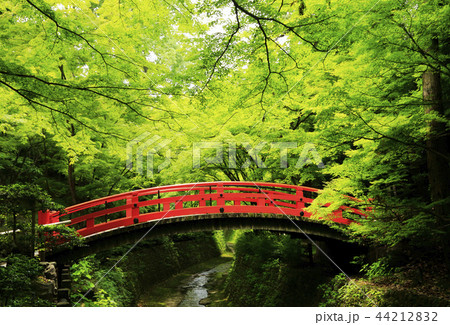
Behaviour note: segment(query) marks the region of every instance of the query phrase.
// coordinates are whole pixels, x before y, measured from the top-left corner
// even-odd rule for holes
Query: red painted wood
[[[193,215],[237,213],[278,214],[296,217],[310,218],[312,214],[304,210],[306,204],[310,204],[315,200],[310,197],[319,191],[318,189],[294,185],[256,182],[205,182],[207,183],[182,184],[156,187],[118,194],[86,202],[66,208],[64,213],[47,211],[39,212],[38,223],[42,225],[59,222],[61,217],[72,220],[68,226],[78,225],[78,233],[82,236],[87,236],[121,227],[126,227],[138,222],[156,221],[166,218],[183,217]],[[354,221],[342,217],[342,211],[346,211],[360,218],[366,216],[365,212],[348,206],[343,206],[333,212],[334,222],[348,225]],[[146,208],[152,208],[153,212],[144,212]],[[352,200],[359,201],[354,198],[348,197]],[[159,206],[162,211],[157,211]],[[88,211],[93,209],[97,211]]]

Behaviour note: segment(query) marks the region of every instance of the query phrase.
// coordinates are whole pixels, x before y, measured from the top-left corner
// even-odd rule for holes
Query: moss
[[[439,307],[450,306],[450,300],[445,297],[439,296],[435,296],[425,293],[421,293],[418,288],[402,288],[397,285],[383,283],[381,279],[375,279],[379,281],[370,281],[364,278],[354,279],[351,282],[341,274],[335,277],[330,283],[323,287],[324,291],[322,299],[321,306],[334,307],[363,307],[367,306],[390,307]]]

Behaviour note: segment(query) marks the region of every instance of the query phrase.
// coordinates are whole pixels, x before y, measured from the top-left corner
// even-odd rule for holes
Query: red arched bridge
[[[257,182],[208,182],[201,183],[164,186],[127,192],[98,199],[68,207],[63,213],[48,211],[39,213],[38,222],[42,225],[64,222],[68,227],[74,227],[81,236],[90,237],[139,224],[151,222],[158,222],[164,219],[183,219],[192,216],[220,216],[225,217],[235,215],[277,215],[284,218],[288,217],[298,219],[310,218],[312,214],[304,210],[313,202],[317,195],[318,189],[300,186],[281,184]],[[343,217],[342,213],[345,209],[356,217],[365,217],[365,213],[360,210],[346,206],[342,206],[333,212],[332,221],[341,224],[349,224],[354,221]]]

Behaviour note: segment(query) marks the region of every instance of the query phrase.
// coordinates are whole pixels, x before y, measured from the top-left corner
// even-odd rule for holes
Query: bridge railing
[[[172,185],[139,190],[115,195],[86,202],[66,208],[64,213],[47,211],[39,213],[39,224],[51,224],[64,221],[68,222],[67,226],[74,227],[81,236],[87,236],[121,227],[126,227],[135,224],[155,220],[195,215],[216,214],[250,213],[267,214],[284,214],[291,217],[299,217],[310,218],[311,214],[303,209],[309,206],[317,195],[318,190],[313,188],[285,184],[242,182],[209,182],[204,183]],[[366,216],[364,212],[354,208],[343,206],[333,212],[332,220],[337,223],[348,224],[353,221],[342,217],[342,211],[346,210],[360,217]]]

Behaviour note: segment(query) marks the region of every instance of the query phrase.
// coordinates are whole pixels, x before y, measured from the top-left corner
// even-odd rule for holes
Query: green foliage
[[[25,184],[15,183],[8,185],[0,185],[0,203],[5,209],[2,213],[14,213],[19,214],[28,213],[32,209],[45,209],[50,207],[53,203],[49,195],[43,191],[39,185],[33,184]],[[34,202],[35,206],[30,205]]]
[[[94,287],[94,285],[92,282],[93,266],[95,258],[94,256],[90,256],[79,261],[71,266],[71,277],[73,285],[73,292],[76,293],[72,298],[72,300],[76,299],[77,300],[81,298],[80,295],[82,296],[88,291]]]
[[[415,4],[384,0],[370,10],[364,1],[345,1],[339,5],[320,0],[309,1],[303,8],[299,3],[255,1],[226,2],[221,0],[189,1],[175,7],[163,1],[123,1],[118,7],[113,0],[102,1],[94,6],[80,2],[76,10],[69,2],[41,1],[31,6],[16,0],[2,1],[1,36],[5,45],[0,50],[0,95],[4,104],[0,120],[1,146],[6,149],[0,156],[0,186],[36,184],[56,202],[66,205],[131,189],[163,184],[211,180],[265,180],[325,188],[311,209],[319,216],[326,216],[331,208],[323,209],[322,203],[343,203],[342,195],[353,195],[362,199],[360,207],[375,206],[369,222],[353,233],[381,243],[393,245],[403,240],[414,240],[425,235],[425,229],[430,228],[436,241],[442,241],[448,233],[439,229],[434,207],[429,195],[426,155],[427,128],[433,120],[448,123],[448,112],[425,114],[426,106],[422,99],[422,75],[429,68],[441,72],[443,104],[447,105],[449,47],[447,42],[449,5],[433,1],[419,1]],[[172,141],[165,148],[171,150],[170,165],[155,172],[151,179],[126,168],[126,143],[146,131]],[[192,147],[202,141],[221,143],[225,156],[235,147],[236,167],[227,159],[213,163],[205,161],[216,154],[215,150],[203,150],[201,168],[192,167]],[[297,169],[296,163],[305,143],[314,143],[325,165],[323,169],[311,164]],[[280,168],[280,152],[271,142],[293,142],[297,146],[289,151],[287,168]],[[259,154],[266,168],[257,168],[248,147],[263,144]],[[433,39],[442,40],[435,53],[425,54]],[[155,167],[165,161],[164,152],[157,152],[154,158]],[[111,44],[108,39],[121,39],[120,46]],[[221,25],[222,33],[213,32]],[[27,35],[19,40],[12,36]]]
[[[369,280],[371,281],[377,278],[381,277],[385,277],[391,275],[397,271],[396,268],[390,266],[387,258],[384,257],[371,264],[365,264],[361,267],[361,271],[365,276]]]
[[[38,260],[21,255],[15,254],[3,260],[7,263],[7,267],[0,267],[0,304],[3,306],[48,306],[51,302],[45,301],[37,296],[35,284],[42,272],[42,268],[39,264]]]
[[[50,196],[37,184],[14,183],[6,185],[0,185],[0,207],[2,207],[2,216],[3,222],[0,222],[0,229],[9,230],[14,232],[9,236],[1,236],[5,238],[0,239],[0,244],[1,250],[0,254],[7,255],[13,250],[17,250],[21,252],[30,252],[31,243],[34,241],[33,235],[33,213],[36,220],[36,212],[41,209],[45,210],[54,204]],[[20,230],[21,234],[16,230]]]
[[[72,283],[71,300],[79,306],[105,307],[128,306],[132,300],[131,293],[127,288],[126,283],[126,276],[121,267],[117,266],[112,269],[107,265],[102,265],[101,261],[94,255],[83,259],[72,265],[71,269]]]
[[[333,278],[330,282],[321,286],[320,288],[323,292],[322,301],[319,306],[324,307],[369,307],[380,306],[383,294],[383,292],[376,287],[372,287],[362,281],[355,280],[349,281],[346,275],[340,273]]]
[[[91,304],[85,304],[85,306],[96,307],[117,307],[118,305],[110,296],[106,291],[102,289],[97,289],[94,296],[95,301]]]
[[[286,235],[277,235],[267,232],[247,232],[238,239],[235,249],[235,261],[226,282],[226,292],[228,296],[228,301],[231,306],[313,306],[317,303],[318,297],[317,286],[328,278],[322,270],[310,268],[301,243],[300,239],[293,239]]]
[[[348,307],[383,306],[389,306],[390,302],[386,297],[386,289],[381,286],[377,287],[377,283],[388,277],[392,276],[400,270],[389,265],[389,258],[383,257],[372,263],[368,263],[364,264],[361,257],[357,257],[354,264],[361,264],[360,272],[362,275],[361,279],[356,278],[350,279],[343,273],[337,274],[330,282],[320,286],[320,290],[323,292],[320,306]]]
[[[49,226],[37,226],[37,236],[38,240],[36,249],[44,251],[50,251],[58,247],[63,248],[71,248],[85,245],[84,244],[84,238],[79,235],[75,230],[64,225],[53,225]]]
[[[220,231],[214,231],[213,233],[213,237],[219,249],[222,253],[225,253],[227,250],[227,243],[225,239],[224,231],[218,230]]]
[[[441,162],[439,171],[449,171],[449,149],[437,142],[448,137],[449,113],[450,4],[440,1],[406,1],[382,0],[373,5],[361,0],[329,1],[322,0],[296,1],[211,0],[174,2],[138,0],[128,1],[102,0],[97,3],[48,0],[31,1],[3,0],[0,5],[0,148],[0,185],[1,227],[7,231],[20,226],[28,241],[32,231],[31,210],[53,209],[133,189],[166,184],[216,180],[270,181],[324,188],[309,209],[318,217],[328,218],[331,211],[342,204],[372,209],[366,218],[346,230],[356,241],[391,246],[405,243],[445,251],[450,237],[448,210],[449,177],[436,177],[434,163]],[[171,142],[162,150],[155,150],[154,165],[159,166],[169,160],[170,164],[149,177],[127,168],[127,142],[147,131]],[[201,168],[193,168],[193,145],[203,141],[220,143],[224,151],[224,160],[213,162],[205,160],[215,156],[215,150],[203,150]],[[303,146],[313,142],[324,164],[324,169],[312,164],[296,168]],[[280,168],[280,151],[272,142],[296,143],[296,147],[289,150],[287,168]],[[431,102],[424,92],[425,73],[432,73],[440,87],[431,87],[436,99]],[[250,149],[261,144],[259,158],[264,161],[264,169],[256,166]],[[1,238],[2,254],[6,257],[17,245]],[[236,166],[232,164],[225,154],[235,152]],[[345,199],[346,194],[362,200],[357,202]],[[280,248],[272,247],[280,257],[284,255]]]

